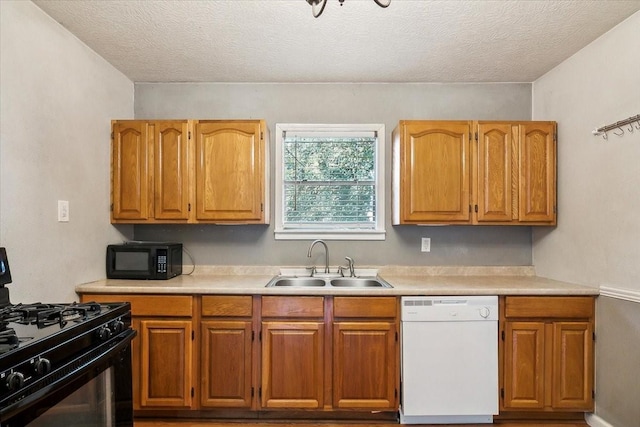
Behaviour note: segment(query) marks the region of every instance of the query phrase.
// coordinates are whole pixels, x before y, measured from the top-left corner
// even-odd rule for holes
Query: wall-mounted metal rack
[[[593,135],[597,136],[602,135],[605,140],[609,138],[607,132],[617,129],[619,132],[614,131],[613,133],[617,136],[623,136],[626,131],[632,134],[636,130],[640,130],[640,114],[633,116],[628,118],[608,125],[603,126],[592,131]]]

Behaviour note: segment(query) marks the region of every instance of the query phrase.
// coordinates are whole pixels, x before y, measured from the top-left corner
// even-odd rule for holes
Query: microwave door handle
[[[110,265],[110,267],[109,265],[111,271],[113,272],[117,271],[115,270],[116,264],[116,255],[115,251],[112,251],[111,254],[110,258],[109,256]]]

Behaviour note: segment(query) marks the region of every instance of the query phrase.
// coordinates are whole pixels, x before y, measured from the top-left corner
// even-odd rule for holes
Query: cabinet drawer
[[[81,298],[83,302],[94,301],[99,303],[112,302],[130,302],[131,306],[131,311],[133,316],[151,316],[174,317],[192,317],[192,297],[183,295],[173,295],[169,296],[116,294],[84,294]]]
[[[202,296],[202,316],[215,316],[219,317],[232,316],[250,317],[252,314],[252,296]]]
[[[324,316],[324,297],[300,297],[266,296],[262,298],[262,317],[276,317],[315,318]]]
[[[395,297],[334,297],[334,317],[378,318],[383,317],[390,318],[395,318],[397,315],[397,301]]]
[[[552,318],[586,318],[593,317],[594,313],[594,297],[533,297],[506,297],[505,302],[505,318],[512,318],[543,317]]]

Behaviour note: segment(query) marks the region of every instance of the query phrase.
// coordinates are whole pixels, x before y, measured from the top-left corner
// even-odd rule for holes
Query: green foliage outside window
[[[321,137],[307,137],[287,136],[284,140],[284,225],[293,227],[297,224],[313,224],[329,226],[342,225],[348,228],[373,228],[375,224],[375,192],[376,137]]]

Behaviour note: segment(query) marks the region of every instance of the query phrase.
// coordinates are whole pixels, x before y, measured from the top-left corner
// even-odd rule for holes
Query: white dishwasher
[[[494,414],[498,414],[498,296],[441,296],[433,297],[420,296],[401,298],[401,395],[400,424],[444,424],[467,423],[492,423]]]

